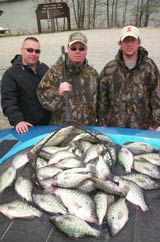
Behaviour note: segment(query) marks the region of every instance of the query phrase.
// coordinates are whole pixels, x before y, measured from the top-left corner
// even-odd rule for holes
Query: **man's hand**
[[[59,87],[59,94],[60,96],[64,96],[65,91],[66,92],[68,92],[72,91],[72,85],[71,85],[67,82],[62,82]]]
[[[34,126],[30,123],[25,121],[21,121],[23,122],[19,122],[15,127],[15,128],[18,134],[19,133],[24,133],[28,132],[29,128],[30,127]]]
[[[159,126],[156,128],[150,127],[147,129],[155,131],[160,131],[160,126]]]

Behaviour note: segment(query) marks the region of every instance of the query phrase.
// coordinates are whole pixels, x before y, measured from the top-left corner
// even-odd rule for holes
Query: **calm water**
[[[0,17],[0,26],[2,27],[9,28],[13,34],[18,33],[28,33],[37,32],[37,26],[35,10],[37,1],[29,0],[24,0],[20,1],[7,3],[1,3],[0,5],[0,9],[4,11],[4,12]]]
[[[0,9],[4,11],[4,12],[0,17],[0,26],[2,27],[9,28],[12,34],[23,34],[34,33],[38,32],[37,25],[36,15],[35,10],[37,9],[37,5],[41,3],[43,3],[46,1],[34,0],[20,0],[20,1],[5,3],[0,3]],[[48,25],[47,20],[41,20],[42,29],[48,28]],[[72,15],[72,10],[70,7],[70,12]],[[62,19],[57,20],[61,22]],[[72,23],[72,27],[73,26],[73,22],[71,19]]]

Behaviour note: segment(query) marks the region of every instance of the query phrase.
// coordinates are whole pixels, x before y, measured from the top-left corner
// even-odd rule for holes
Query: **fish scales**
[[[27,178],[22,176],[19,176],[16,181],[15,184],[15,189],[19,195],[23,198],[24,198],[28,201],[32,201],[32,187],[33,189],[32,182],[31,183],[30,179]]]
[[[122,147],[118,152],[118,160],[119,162],[123,167],[126,173],[127,171],[127,173],[131,172],[131,169],[134,161],[134,157],[132,153],[132,152],[129,151],[126,147]]]
[[[142,173],[143,173],[153,178],[160,179],[160,172],[159,168],[155,165],[154,165],[147,161],[143,160],[134,160],[133,167],[134,170],[139,172]]]
[[[118,234],[123,228],[124,226],[127,222],[129,218],[129,212],[125,202],[125,198],[119,198],[116,202],[112,203],[108,209],[107,214],[107,222],[110,229],[111,234],[114,236]]]
[[[6,188],[12,184],[16,176],[16,168],[12,166],[9,167],[1,174],[0,179],[0,193],[2,193]]]
[[[68,212],[66,208],[65,208],[60,199],[59,199],[54,195],[52,195],[48,193],[43,193],[45,194],[33,194],[33,199],[36,204],[42,209],[46,211],[47,212],[52,213],[56,214],[54,213],[67,214]]]
[[[6,216],[11,219],[18,218],[31,218],[40,217],[42,216],[42,212],[33,206],[28,204],[27,202],[19,200],[15,200],[8,203],[2,204],[0,206],[0,212],[4,214]]]
[[[94,198],[96,206],[96,211],[98,219],[98,223],[100,226],[103,222],[103,220],[106,214],[107,210],[107,197],[106,193],[99,191],[94,195]]]
[[[120,187],[116,184],[115,183],[108,180],[106,180],[104,181],[98,178],[92,178],[93,182],[94,181],[97,188],[108,193],[121,196],[124,196],[124,193]]]
[[[116,179],[118,183],[119,181],[119,185],[126,194],[126,196],[125,196],[127,200],[136,205],[140,207],[143,212],[145,212],[149,210],[149,209],[145,201],[143,191],[136,183],[130,180],[126,180],[122,178],[118,177],[120,178],[115,178],[115,181]]]
[[[62,175],[61,173],[57,175],[55,179],[53,179],[53,185],[64,188],[75,188],[79,186],[86,180],[92,177],[92,174],[90,173],[85,174],[75,173],[64,174]]]
[[[53,192],[58,196],[59,196],[62,201],[64,204],[68,209],[70,213],[75,215],[83,220],[84,220],[91,223],[96,223],[96,225],[98,221],[96,213],[95,204],[93,200],[89,195],[77,190],[73,189],[56,188]]]
[[[132,173],[122,176],[121,177],[125,179],[130,180],[134,182],[142,188],[142,189],[147,190],[160,188],[160,182],[157,181],[153,179],[147,175],[140,173]]]
[[[73,237],[77,238],[87,236],[100,237],[100,231],[97,230],[91,227],[89,224],[77,217],[72,215],[64,215],[62,216],[55,216],[51,217],[51,220],[60,230],[61,231],[71,237]]]

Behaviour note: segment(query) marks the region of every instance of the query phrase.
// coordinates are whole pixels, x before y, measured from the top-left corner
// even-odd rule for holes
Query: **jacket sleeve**
[[[60,82],[63,81],[62,74],[62,72],[57,71],[56,67],[52,66],[47,72],[41,80],[37,89],[37,95],[42,106],[46,109],[53,112],[57,112],[56,111],[61,109],[64,105],[64,97],[59,96],[59,91],[58,93]]]
[[[2,78],[1,95],[1,104],[3,113],[8,119],[9,123],[13,126],[22,121],[24,121],[24,119],[23,115],[18,107],[17,98],[18,93],[17,86],[15,78],[12,74],[11,69],[8,69],[4,74]]]
[[[99,124],[102,125],[106,125],[106,114],[108,109],[109,103],[108,95],[109,93],[109,78],[107,74],[107,66],[105,66],[100,75],[100,78],[98,90],[98,99],[99,115]]]
[[[152,91],[150,103],[152,112],[153,123],[154,123],[156,127],[159,126],[160,126],[160,73],[157,67],[154,63],[153,61],[153,66],[152,77],[155,84],[155,89]]]

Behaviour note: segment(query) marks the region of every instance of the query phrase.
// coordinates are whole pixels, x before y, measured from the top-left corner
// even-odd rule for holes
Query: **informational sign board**
[[[61,2],[59,3],[54,3],[38,4],[38,6],[36,10],[37,23],[38,27],[38,32],[40,33],[42,32],[41,25],[41,20],[48,19],[63,18],[67,18],[68,28],[69,31],[71,29],[70,18],[70,11],[68,6],[65,2]]]

